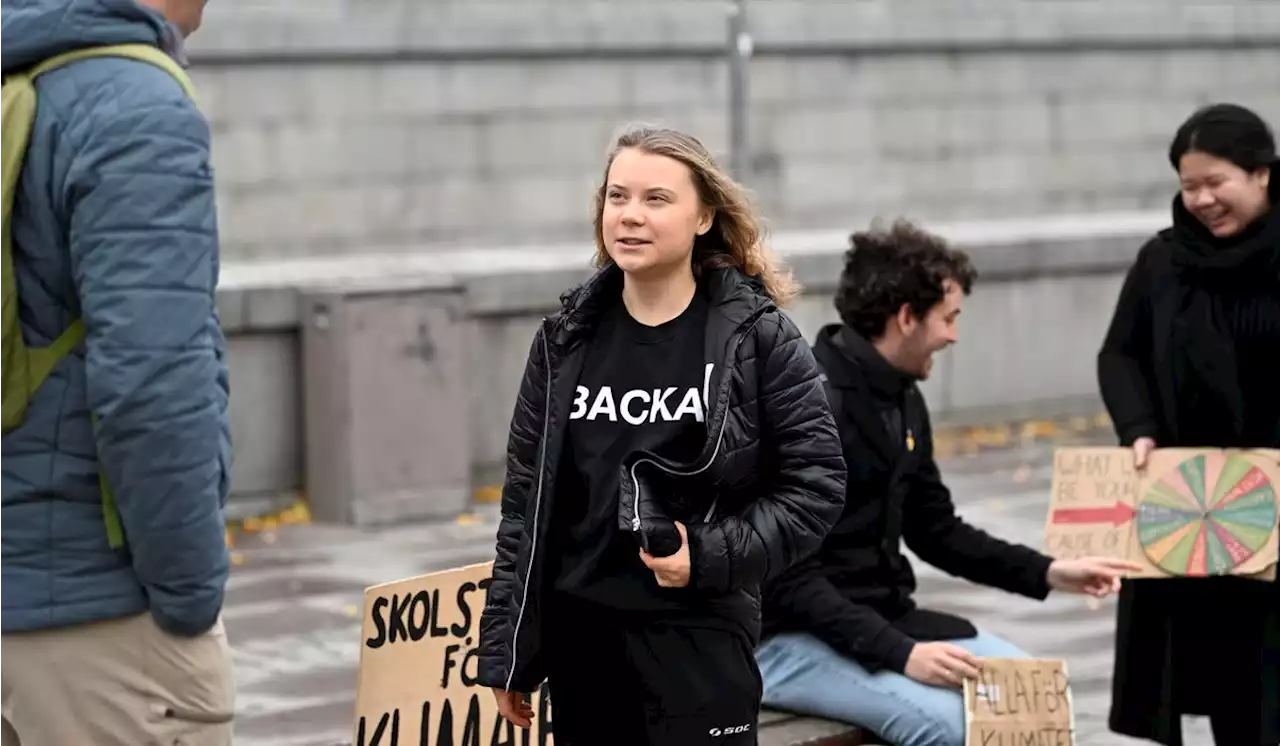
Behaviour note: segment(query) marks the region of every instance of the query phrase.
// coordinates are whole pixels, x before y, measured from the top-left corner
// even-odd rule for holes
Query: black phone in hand
[[[679,551],[683,545],[683,540],[674,522],[666,519],[651,519],[643,522],[640,532],[640,545],[653,557],[665,557],[673,555]]]

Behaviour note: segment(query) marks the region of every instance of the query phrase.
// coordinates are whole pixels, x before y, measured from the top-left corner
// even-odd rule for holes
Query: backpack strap
[[[50,375],[57,362],[71,353],[84,338],[85,334],[83,319],[77,318],[55,339],[48,346],[40,348],[29,348],[27,354],[29,368],[32,380],[43,381]]]
[[[132,59],[148,63],[165,70],[179,83],[188,97],[193,101],[197,100],[195,87],[184,69],[167,54],[157,47],[145,44],[122,44],[80,48],[44,60],[31,69],[29,76],[33,79],[43,74],[73,62],[85,59],[111,56]]]

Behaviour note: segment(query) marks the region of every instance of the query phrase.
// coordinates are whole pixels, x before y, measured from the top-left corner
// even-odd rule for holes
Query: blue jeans
[[[757,651],[756,656],[764,683],[763,706],[855,724],[875,733],[894,746],[964,746],[964,709],[961,691],[923,684],[893,671],[883,670],[873,674],[807,633],[787,633],[770,638]],[[1000,638],[981,632],[976,638],[950,641],[979,657],[1028,657],[1026,653]]]

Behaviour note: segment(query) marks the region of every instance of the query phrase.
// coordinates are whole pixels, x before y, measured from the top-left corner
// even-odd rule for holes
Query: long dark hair
[[[1181,159],[1187,152],[1198,151],[1227,161],[1248,172],[1253,172],[1270,167],[1277,162],[1276,144],[1272,132],[1264,120],[1251,110],[1236,104],[1220,103],[1203,107],[1191,115],[1178,129],[1169,148],[1169,160],[1175,171],[1179,170]]]

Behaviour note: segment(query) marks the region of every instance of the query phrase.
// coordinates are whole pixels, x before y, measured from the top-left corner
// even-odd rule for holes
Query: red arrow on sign
[[[1125,503],[1117,501],[1113,506],[1086,508],[1067,508],[1054,510],[1051,517],[1051,522],[1055,524],[1093,524],[1110,523],[1116,526],[1120,526],[1129,521],[1136,515],[1136,510],[1131,506]]]

